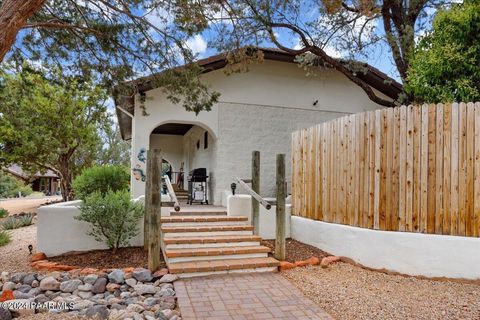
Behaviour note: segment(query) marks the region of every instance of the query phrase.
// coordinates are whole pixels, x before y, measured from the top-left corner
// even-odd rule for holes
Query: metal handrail
[[[251,195],[253,199],[254,199],[258,202],[264,207],[268,210],[272,209],[271,208],[271,204],[254,191],[244,180],[239,178],[240,177],[236,177],[235,179],[247,192],[247,193]]]
[[[172,202],[174,202],[174,210],[176,211],[180,211],[180,205],[178,201],[174,190],[169,177],[167,176],[169,175],[164,175],[163,178],[164,179],[167,186],[168,191],[170,195]]]

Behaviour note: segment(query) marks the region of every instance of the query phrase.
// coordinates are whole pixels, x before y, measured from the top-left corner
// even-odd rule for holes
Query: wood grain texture
[[[480,236],[480,103],[443,104],[402,107],[378,110],[347,116],[294,132],[292,136],[292,201],[294,214],[328,222],[346,224],[365,228],[392,231],[401,231],[476,237]]]

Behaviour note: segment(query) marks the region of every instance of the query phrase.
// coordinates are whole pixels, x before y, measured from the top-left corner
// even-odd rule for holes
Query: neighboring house
[[[22,181],[26,184],[30,185],[33,191],[42,192],[49,195],[53,195],[60,191],[60,180],[59,176],[49,169],[45,172],[38,172],[33,175],[31,175],[23,171],[23,169],[18,165],[14,164],[10,166],[2,169],[11,175],[16,178]]]
[[[129,83],[138,86],[146,96],[145,105],[148,115],[143,115],[139,105],[139,97],[128,97],[116,95],[117,114],[123,139],[131,141],[131,168],[133,172],[131,184],[132,196],[137,197],[144,194],[145,186],[144,176],[146,171],[145,153],[148,148],[161,148],[163,156],[171,165],[174,172],[183,167],[186,179],[189,171],[195,168],[206,168],[209,176],[210,203],[221,204],[223,191],[228,190],[235,177],[249,178],[251,174],[251,155],[253,150],[261,151],[261,195],[273,197],[275,188],[275,158],[277,153],[285,153],[290,160],[291,135],[293,131],[348,114],[381,108],[371,101],[361,89],[336,70],[319,67],[316,76],[307,76],[305,71],[294,62],[294,56],[277,50],[264,49],[264,62],[251,65],[249,72],[226,75],[222,68],[227,64],[223,54],[198,61],[206,69],[202,79],[209,83],[213,90],[221,93],[219,101],[209,112],[202,112],[197,116],[170,102],[162,88],[155,87],[148,77],[135,80]],[[382,97],[394,100],[401,91],[401,85],[373,67],[369,67],[367,74],[361,75]],[[290,174],[290,166],[287,162],[287,178]]]

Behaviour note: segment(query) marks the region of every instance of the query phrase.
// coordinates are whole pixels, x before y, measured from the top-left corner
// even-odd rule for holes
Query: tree
[[[147,74],[156,74],[148,81],[158,81],[171,93],[172,101],[183,102],[184,107],[192,109],[209,109],[218,99],[218,94],[210,91],[208,85],[197,81],[202,70],[191,63],[195,57],[187,44],[189,35],[176,28],[167,17],[172,14],[173,4],[165,0],[0,0],[0,63],[6,58],[21,64],[26,60],[41,64],[46,68],[57,68],[66,74],[80,75],[85,79],[101,83],[108,91],[112,86],[139,75]],[[141,92],[136,86],[124,86],[117,95],[132,96]],[[164,70],[174,68],[185,63],[189,65],[174,72],[157,73]],[[194,86],[196,90],[183,90],[189,86]]]
[[[467,102],[480,100],[480,1],[465,0],[463,4],[454,5],[449,9],[439,11],[434,19],[432,31],[424,36],[419,43],[411,62],[406,89],[410,94],[414,96],[417,102],[428,102],[432,103],[462,101]]]
[[[61,177],[62,196],[65,201],[72,199],[71,185],[73,177],[83,168],[91,165],[95,161],[96,153],[100,140],[97,129],[105,124],[106,118],[106,109],[105,104],[106,94],[104,90],[87,82],[81,83],[69,77],[57,77],[53,80],[46,79],[44,75],[24,65],[19,73],[15,73],[4,71],[0,71],[0,157],[3,165],[13,163],[21,165],[24,170],[31,172],[51,170]]]
[[[102,165],[118,165],[128,167],[130,166],[130,143],[122,139],[118,125],[112,120],[113,115],[110,115],[108,122],[101,131],[100,134],[102,141],[97,154],[97,164]]]
[[[279,49],[300,56],[299,61],[307,66],[312,65],[326,65],[339,71],[363,90],[373,102],[386,106],[393,106],[395,103],[380,96],[364,81],[357,76],[361,72],[366,72],[366,64],[356,62],[357,59],[370,58],[383,42],[387,45],[399,75],[403,83],[407,82],[407,77],[412,51],[415,45],[415,36],[427,28],[431,19],[429,10],[450,4],[449,0],[326,0],[316,1],[252,0],[234,0],[230,1],[208,1],[196,6],[189,1],[180,1],[184,9],[177,12],[176,23],[187,32],[196,32],[202,28],[215,30],[221,35],[212,42],[222,51],[229,50],[233,51],[246,45],[262,46],[273,42]],[[280,39],[282,31],[297,39],[299,43],[289,43]],[[403,93],[397,102],[408,102],[413,98]],[[233,60],[240,61],[245,60],[242,56],[245,52],[240,52]]]

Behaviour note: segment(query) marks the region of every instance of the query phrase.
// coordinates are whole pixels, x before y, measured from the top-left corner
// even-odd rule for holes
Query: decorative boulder
[[[43,291],[47,291],[49,290],[54,291],[58,291],[60,288],[60,282],[55,279],[54,277],[50,276],[48,276],[40,281],[40,289]]]
[[[132,275],[137,281],[144,282],[150,282],[153,278],[152,273],[147,269],[142,268],[138,268],[133,270]]]
[[[111,283],[122,284],[124,283],[125,275],[124,271],[123,271],[119,269],[116,269],[114,270],[108,274],[108,278]]]

